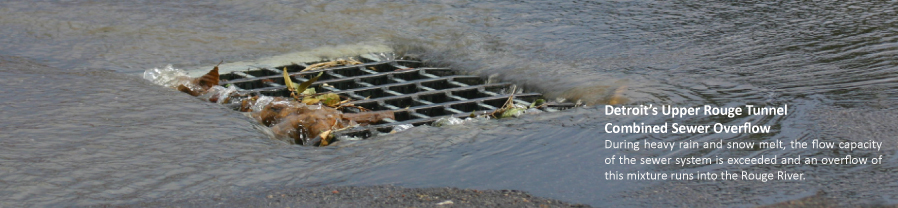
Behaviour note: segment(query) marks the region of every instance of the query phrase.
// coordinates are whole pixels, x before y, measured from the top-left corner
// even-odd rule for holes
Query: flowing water
[[[898,117],[894,105],[898,99],[898,1],[737,2],[692,0],[676,1],[495,1],[427,0],[398,2],[373,0],[307,1],[114,1],[73,0],[67,1],[0,1],[0,133],[0,207],[117,204],[149,200],[206,197],[240,197],[233,194],[279,187],[392,184],[413,187],[455,186],[463,188],[524,190],[540,196],[600,206],[749,206],[770,204],[820,194],[845,205],[898,203],[897,158],[892,157],[898,149]],[[352,55],[383,47],[439,65],[517,83],[548,96],[584,101],[589,107],[506,120],[479,121],[446,127],[418,127],[404,132],[320,148],[296,146],[269,139],[264,127],[233,111],[151,83],[138,77],[144,70],[172,64],[179,69],[270,57],[295,52],[314,51],[322,57]],[[604,165],[603,158],[624,154],[643,157],[756,157],[763,155],[822,157],[886,155],[882,165],[795,166],[707,165],[686,166]],[[870,139],[884,142],[881,151],[763,149],[739,150],[677,149],[673,151],[604,149],[604,141],[814,141],[866,141]],[[790,106],[788,116],[684,116],[605,116],[604,105],[616,91],[626,97],[628,106],[643,104],[689,106]],[[808,180],[795,182],[721,181],[661,182],[605,181],[606,171],[719,171],[723,170],[785,171],[806,173]],[[740,125],[746,122],[774,127],[771,134],[605,134],[605,123],[620,124],[637,122]]]

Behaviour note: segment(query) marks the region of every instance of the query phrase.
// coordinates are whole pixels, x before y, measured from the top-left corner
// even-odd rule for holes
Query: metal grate
[[[356,136],[366,138],[374,135],[374,131],[389,132],[396,125],[410,124],[417,125],[428,124],[442,117],[451,116],[463,118],[474,114],[478,115],[487,114],[503,106],[512,92],[505,92],[512,83],[489,83],[477,76],[461,75],[448,68],[423,67],[421,62],[412,60],[380,60],[373,56],[353,57],[364,64],[335,67],[301,72],[313,63],[294,64],[272,68],[262,68],[246,71],[237,71],[221,75],[221,85],[229,85],[263,95],[289,97],[290,93],[285,86],[282,70],[286,66],[289,75],[298,83],[303,82],[323,71],[325,73],[312,85],[319,92],[330,92],[352,98],[351,103],[374,111],[385,110],[393,110],[396,120],[386,119],[377,124],[360,127],[336,133],[337,135]],[[514,103],[529,106],[532,102],[542,97],[540,93],[520,93],[514,95]],[[544,111],[553,111],[573,107],[573,103],[559,104],[540,109]],[[357,109],[347,107],[344,113],[357,113]]]

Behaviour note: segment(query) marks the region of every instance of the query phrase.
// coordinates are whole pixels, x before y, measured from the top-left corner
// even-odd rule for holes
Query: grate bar
[[[432,118],[429,116],[425,115],[415,112],[413,112],[409,113],[413,116],[415,116],[421,118]]]
[[[423,103],[421,104],[430,105],[435,103],[428,101],[415,98],[413,100],[416,102]]]
[[[449,95],[447,96],[456,100],[464,101],[468,99],[465,98],[452,95]]]
[[[411,106],[407,108],[400,109],[400,108],[394,106],[396,111],[395,112],[413,111],[431,108],[447,106],[458,104],[468,103],[472,102],[495,101],[504,101],[509,98],[506,96],[494,96],[492,97],[488,97],[473,99],[462,101],[457,101],[438,103],[433,104],[429,105]],[[537,97],[542,95],[538,93],[525,93],[523,94],[516,94],[515,97],[517,98],[522,97]],[[384,104],[384,106],[393,106],[388,104]],[[516,98],[514,101],[518,101]]]
[[[381,103],[380,104],[380,105],[390,109],[393,110],[399,110],[400,108],[389,104]]]
[[[325,71],[333,71],[356,70],[360,67],[376,67],[379,65],[387,65],[391,63],[398,62],[414,64],[419,64],[421,63],[416,61],[400,60],[395,61],[387,61],[367,63],[362,64],[358,65],[344,66],[321,69],[299,72],[291,72],[290,73],[288,69],[288,75],[295,78],[299,78],[299,76],[305,76],[307,75],[312,76],[316,75],[320,72]],[[242,82],[251,81],[259,79],[268,79],[275,78],[279,79],[282,78],[282,72],[280,71],[268,69],[260,69],[263,70],[273,72],[278,72],[274,74],[266,76],[257,76],[254,78],[248,78],[233,80],[224,81],[219,84],[225,84],[237,82]],[[444,68],[414,68],[416,69],[411,69],[400,71],[381,72],[376,74],[371,74],[376,76],[400,73],[416,72],[423,69],[435,69],[437,70],[442,69],[449,70]],[[300,66],[301,68],[305,68],[309,65],[301,65],[297,64],[296,66]],[[279,68],[290,67],[288,66],[275,67]],[[361,78],[363,76],[353,76]]]
[[[381,60],[375,55],[363,55],[356,60],[374,61],[357,65],[335,67],[305,71],[312,63],[302,63],[272,68],[264,68],[246,71],[237,71],[221,75],[222,79],[221,85],[231,84],[252,93],[276,96],[288,96],[289,92],[284,84],[283,69],[287,69],[289,77],[297,83],[305,82],[311,77],[323,72],[322,76],[312,85],[320,92],[331,92],[354,99],[350,104],[376,111],[383,110],[393,111],[396,119],[385,119],[375,124],[334,133],[338,135],[355,135],[365,137],[381,132],[389,132],[393,126],[407,124],[420,125],[429,123],[446,116],[460,117],[488,114],[503,106],[512,92],[505,92],[511,83],[488,83],[478,76],[460,75],[448,68],[430,67],[422,67],[421,61],[405,60]],[[513,103],[527,105],[542,96],[538,93],[515,93]],[[350,110],[344,109],[344,113],[358,113],[358,109]],[[571,106],[559,105],[553,107],[566,108]],[[556,111],[551,108],[547,108],[543,111]]]
[[[367,87],[374,87],[375,85],[369,83],[356,80],[355,83],[360,84],[358,85],[363,85]]]
[[[394,91],[390,90],[382,89],[383,92],[391,94],[397,96],[403,96],[404,94]]]
[[[481,102],[477,102],[477,105],[483,108],[489,109],[492,110],[494,110],[498,108],[490,105],[487,105]]]
[[[437,90],[433,91],[427,91],[409,94],[400,94],[396,96],[372,99],[362,100],[349,102],[355,104],[360,104],[368,102],[375,102],[394,99],[401,98],[419,97],[444,93],[446,93],[446,90],[440,91],[442,90]],[[473,89],[478,89],[486,86],[467,86],[469,87],[452,88],[447,90],[457,91],[461,91]],[[468,99],[455,96],[446,96],[449,97],[457,97],[456,100],[468,100]],[[507,95],[494,95],[494,97],[503,97],[507,98]],[[501,86],[501,84],[493,84],[496,86]],[[390,91],[393,92],[395,91]]]
[[[344,78],[347,77],[339,74],[337,74],[332,71],[326,71],[325,73],[328,75],[339,78]]]
[[[446,77],[442,77],[420,80],[410,81],[403,83],[398,83],[381,85],[368,87],[345,90],[341,92],[353,92],[385,88],[395,87],[409,85],[418,85],[417,87],[420,89],[424,89],[428,91],[436,91],[435,89],[431,88],[421,85],[423,83],[427,83],[446,80],[446,81],[458,78],[478,78],[475,76],[450,76]],[[484,85],[486,86],[507,86],[512,85],[509,83],[498,83],[494,84]]]
[[[444,107],[444,110],[449,111],[455,114],[463,114],[464,112],[458,110],[453,108],[448,107]]]
[[[449,83],[457,86],[464,87],[469,86],[469,85],[462,83],[454,81],[449,81]]]
[[[362,66],[357,67],[360,69],[358,70],[371,74],[377,74],[378,72],[370,70]]]

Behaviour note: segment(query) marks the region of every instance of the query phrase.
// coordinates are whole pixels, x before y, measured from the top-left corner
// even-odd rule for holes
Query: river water
[[[428,0],[399,2],[358,0],[320,1],[89,1],[0,1],[0,130],[0,207],[119,204],[150,200],[207,197],[237,197],[234,193],[293,187],[393,184],[410,187],[450,186],[479,189],[516,189],[547,197],[597,206],[743,206],[765,205],[815,195],[833,199],[842,205],[898,204],[898,157],[898,115],[894,107],[898,98],[898,1],[737,2],[692,0],[676,1],[494,1]],[[142,71],[171,64],[181,69],[316,50],[324,57],[380,51],[348,50],[346,46],[387,46],[398,53],[483,76],[494,75],[545,95],[583,101],[587,107],[514,119],[473,122],[449,127],[422,127],[361,141],[350,141],[323,148],[295,146],[273,140],[250,119],[228,109],[153,84],[138,77]],[[881,141],[882,150],[749,149],[745,150],[705,149],[639,150],[605,149],[604,141],[816,141]],[[605,165],[603,159],[612,155],[644,157],[756,157],[767,154],[782,157],[842,157],[848,154],[859,157],[885,156],[881,165]],[[688,106],[789,106],[788,116],[682,116],[605,116],[604,106],[615,92],[621,92],[630,107],[640,104]],[[805,181],[608,181],[603,174],[608,171],[701,172],[722,171],[784,171],[805,173]],[[773,127],[769,134],[606,134],[605,123],[628,124],[633,122],[651,124],[671,123],[740,125],[746,122]]]

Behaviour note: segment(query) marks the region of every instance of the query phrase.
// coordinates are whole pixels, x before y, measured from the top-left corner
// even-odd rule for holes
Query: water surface
[[[0,1],[0,90],[0,150],[0,206],[119,204],[164,198],[227,196],[234,192],[279,187],[390,184],[415,187],[454,186],[463,188],[520,189],[541,196],[594,205],[669,206],[743,206],[764,205],[813,195],[818,192],[843,204],[898,203],[894,169],[898,161],[892,157],[898,148],[898,115],[894,113],[898,87],[896,2],[833,1],[748,3],[721,1],[582,1],[560,2],[530,1],[301,1],[75,1]],[[144,81],[136,74],[172,63],[177,69],[213,65],[220,61],[233,62],[345,45],[386,45],[403,54],[486,77],[492,75],[553,97],[581,100],[592,107],[509,120],[480,122],[442,128],[426,127],[364,141],[343,142],[332,147],[314,148],[289,145],[268,138],[265,130],[238,113]],[[600,160],[618,154],[676,157],[690,156],[755,157],[764,154],[796,156],[886,155],[886,163],[878,166],[608,166]],[[744,150],[619,151],[602,148],[604,140],[697,141],[759,141],[792,140],[865,141],[872,138],[885,143],[882,151]],[[693,106],[790,105],[788,116],[713,117],[696,116],[673,119],[662,116],[605,116],[602,108],[611,94],[621,89],[629,105],[642,104]],[[783,170],[808,173],[810,179],[800,182],[605,182],[604,171],[652,171]],[[763,124],[775,127],[772,134],[606,134],[602,127],[607,122]],[[322,57],[379,51],[322,51]]]

